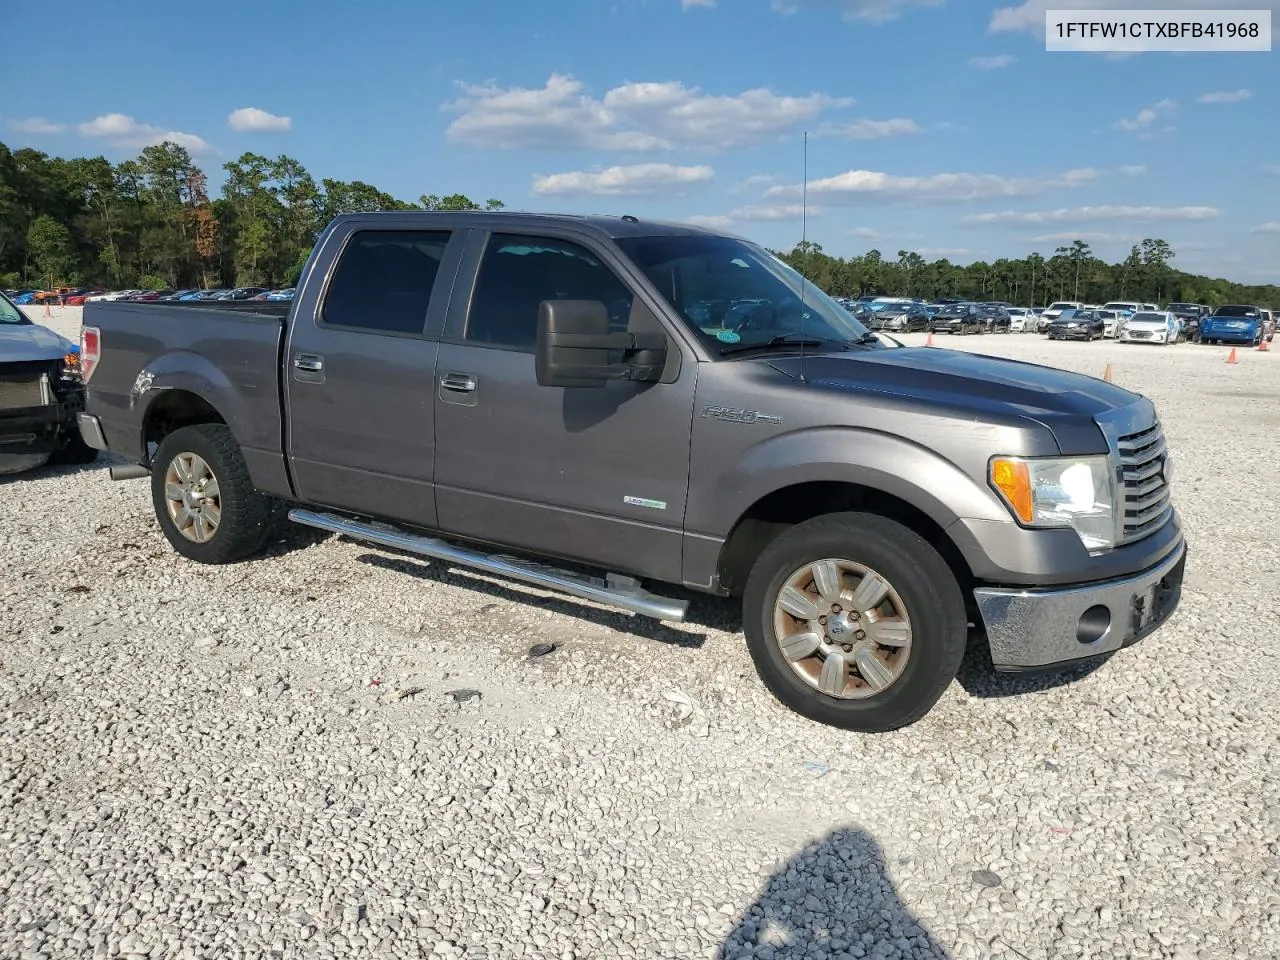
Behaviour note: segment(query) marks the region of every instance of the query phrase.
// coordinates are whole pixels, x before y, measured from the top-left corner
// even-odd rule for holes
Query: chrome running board
[[[449,544],[442,540],[411,533],[386,524],[363,522],[333,514],[293,508],[288,515],[293,522],[399,550],[510,578],[646,616],[660,621],[683,622],[687,611],[688,602],[657,596],[644,590],[635,578],[609,573],[605,578],[595,578],[510,556],[486,554]]]

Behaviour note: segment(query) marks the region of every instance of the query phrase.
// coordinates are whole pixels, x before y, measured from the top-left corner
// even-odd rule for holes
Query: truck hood
[[[814,388],[888,395],[950,409],[964,415],[1000,421],[1019,418],[1035,421],[1050,431],[1064,454],[1106,453],[1105,441],[1093,417],[1140,401],[1139,395],[1103,380],[1040,365],[937,348],[909,347],[840,354],[827,354],[771,358],[768,362],[784,374],[799,379],[802,365],[805,378]]]
[[[50,329],[37,325],[24,325],[0,323],[0,363],[59,359],[72,349],[73,344]]]

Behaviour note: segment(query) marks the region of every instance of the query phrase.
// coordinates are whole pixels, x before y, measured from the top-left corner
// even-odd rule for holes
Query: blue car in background
[[[1259,346],[1263,336],[1263,317],[1260,307],[1249,305],[1225,305],[1220,307],[1211,315],[1202,319],[1199,328],[1199,337],[1201,342],[1210,344],[1223,343],[1235,343]]]

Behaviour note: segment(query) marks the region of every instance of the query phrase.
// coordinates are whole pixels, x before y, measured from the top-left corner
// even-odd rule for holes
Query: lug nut
[[[855,632],[855,638],[860,641],[865,640],[866,636],[865,631],[860,630]]]
[[[841,612],[842,607],[838,604],[832,604],[832,612],[837,614]]]
[[[819,622],[824,625],[827,623],[827,617],[825,616],[820,616],[819,618]]]
[[[843,644],[843,648],[846,653],[851,653],[854,649],[852,644]]]

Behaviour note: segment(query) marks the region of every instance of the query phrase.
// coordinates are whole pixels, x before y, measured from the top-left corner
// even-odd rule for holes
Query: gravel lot
[[[1156,400],[1180,468],[1175,492],[1192,549],[1182,609],[1165,629],[1089,674],[1038,682],[992,677],[976,656],[927,719],[898,734],[859,737],[812,724],[776,705],[760,687],[743,648],[735,604],[700,598],[687,625],[661,626],[471,573],[300,533],[260,560],[215,570],[178,559],[155,528],[145,481],[109,482],[104,467],[46,469],[0,482],[0,954],[19,957],[743,957],[1280,958],[1279,618],[1270,591],[1280,577],[1280,526],[1266,489],[1280,460],[1280,355],[1246,351],[1230,366],[1224,348],[1055,343],[1013,335],[959,338],[954,346],[1113,376]],[[76,310],[52,322],[75,337]],[[528,656],[537,643],[557,644],[547,656]]]

